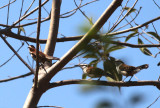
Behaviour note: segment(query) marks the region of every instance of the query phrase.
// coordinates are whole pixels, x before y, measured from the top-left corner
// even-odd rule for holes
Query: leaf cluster
[[[114,40],[113,39],[114,36],[101,37],[97,35],[98,38],[93,39],[90,43],[88,43],[87,47],[84,48],[82,52],[83,54],[83,58],[90,59],[91,59],[91,62],[88,64],[91,65],[94,67],[97,67],[97,64],[102,63],[103,63],[103,68],[104,72],[105,72],[110,75],[113,77],[108,76],[106,77],[108,81],[118,81],[122,80],[122,75],[118,74],[117,69],[116,71],[115,60],[117,59],[111,56],[110,57],[110,53],[121,49],[126,48],[124,47],[119,45],[115,45],[110,42]],[[83,80],[84,79],[87,77],[83,76]]]

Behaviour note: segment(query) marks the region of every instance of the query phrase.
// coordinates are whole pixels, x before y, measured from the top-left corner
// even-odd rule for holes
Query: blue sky
[[[101,90],[94,91],[90,93],[86,93],[82,92],[82,85],[69,85],[55,88],[50,90],[43,94],[40,100],[38,105],[51,105],[60,106],[66,108],[93,108],[101,100],[109,100],[113,102],[117,102],[120,107],[123,108],[124,105],[126,105],[128,98],[132,95],[136,93],[140,93],[145,95],[145,100],[142,104],[138,104],[135,108],[144,108],[148,106],[160,95],[159,90],[155,87],[151,86],[131,87],[126,87],[122,88],[122,94],[120,95],[117,88],[113,88]],[[28,77],[8,82],[0,83],[0,108],[21,108],[23,105],[31,87],[32,87],[32,83],[33,75]],[[125,60],[125,62],[129,65],[137,66],[143,64],[149,64],[149,69],[142,71],[136,75],[140,80],[156,80],[160,74],[159,67],[157,67],[158,60],[159,55],[155,58],[142,54],[139,49],[131,48],[127,48],[111,53],[113,57]],[[87,23],[85,18],[79,11],[74,15],[69,18],[61,19],[60,20],[59,32],[66,36],[76,36],[82,34],[80,27]],[[153,18],[157,17],[160,10],[156,7],[152,0],[142,0],[137,3],[138,4],[134,7],[138,9],[142,7],[140,14],[135,21],[139,24],[141,24]],[[0,68],[0,79],[3,79],[27,73],[29,71],[21,62],[17,57],[14,57],[8,64]],[[81,9],[90,17],[93,17],[93,21],[95,22],[111,2],[112,0],[100,0],[87,6]],[[65,70],[60,72],[51,80],[56,81],[74,79],[80,79],[82,75],[82,70],[79,68]],[[58,57],[62,57],[76,42],[71,42],[57,43],[55,52],[54,56]],[[19,14],[20,7],[21,3],[17,0],[12,6],[11,4],[9,24],[11,25],[14,22],[18,20]],[[10,50],[4,43],[0,38],[1,47],[0,45],[1,54],[0,55],[1,59],[0,64],[1,64],[6,60],[13,54]],[[63,0],[61,7],[61,14],[75,8],[73,0]],[[121,8],[118,8],[108,21],[103,28],[104,31],[107,31],[109,23],[113,24],[119,15]],[[44,22],[46,23],[42,23],[41,28],[40,38],[43,39],[47,38],[49,26],[49,22]],[[30,61],[32,60],[29,54],[28,49],[26,44],[20,51],[19,53],[27,62],[27,55]],[[0,9],[0,14],[4,17],[0,17],[0,24],[6,24],[7,8],[3,9]],[[10,44],[17,50],[21,44],[21,42],[17,40],[11,38],[7,38]],[[27,36],[31,33],[36,31],[36,25],[33,26],[25,27],[25,29]],[[68,66],[72,66],[79,63],[77,58],[66,65]],[[158,108],[160,105],[159,99],[151,108]],[[127,41],[131,43],[137,44],[137,38],[132,38],[134,39]],[[157,48],[152,48],[151,50],[154,55],[158,52]],[[154,24],[159,32],[159,20]],[[50,9],[51,5],[51,1],[49,1],[45,8]],[[29,1],[25,1],[26,8],[32,0],[27,0]],[[37,13],[29,17],[30,18],[36,18]],[[133,0],[129,2],[129,6],[132,6],[134,1]],[[47,17],[47,13],[43,11],[43,17]],[[154,30],[150,25],[148,31]],[[38,5],[38,2],[36,2],[32,9]],[[7,3],[3,0],[3,2],[0,6],[4,6],[2,5]],[[32,37],[36,37],[36,33],[30,36]],[[17,34],[17,30],[12,30]],[[27,22],[27,19],[21,23]],[[42,50],[44,49],[44,45],[42,45]],[[122,25],[127,22],[123,21]],[[122,35],[126,36],[129,34],[124,34]],[[124,0],[123,7],[126,0]],[[85,1],[89,3],[89,0]],[[122,29],[126,29],[130,26]],[[103,77],[102,80],[106,80]],[[132,80],[136,80],[134,77]],[[58,37],[63,37],[59,35]],[[145,40],[144,42],[148,44]],[[131,106],[127,108],[132,108]]]

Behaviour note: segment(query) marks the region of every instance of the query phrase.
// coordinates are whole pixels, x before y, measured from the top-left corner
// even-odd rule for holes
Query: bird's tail
[[[52,60],[61,60],[59,58],[50,56],[47,56],[47,59]]]
[[[147,64],[143,64],[145,65],[142,65],[135,68],[142,70],[142,69],[146,69],[150,66]]]

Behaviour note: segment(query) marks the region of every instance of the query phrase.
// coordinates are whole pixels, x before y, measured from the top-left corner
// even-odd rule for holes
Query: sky
[[[103,87],[103,89],[94,89],[89,92],[83,90],[89,86],[77,85],[68,85],[51,89],[43,94],[38,104],[39,106],[43,105],[47,105],[60,106],[66,108],[96,108],[95,106],[101,101],[109,101],[117,104],[120,108],[124,108],[125,105],[128,108],[144,108],[148,106],[160,95],[159,91],[156,87],[150,86],[124,87],[123,86],[121,95],[116,87]],[[26,98],[33,83],[32,81],[33,75],[31,76],[7,82],[0,83],[0,108],[22,108]],[[140,72],[141,73],[136,74],[136,77],[141,80],[157,80],[160,74],[157,64],[159,61],[159,54],[156,58],[144,55],[139,49],[126,47],[127,48],[113,52],[112,51],[111,56],[119,59],[123,59],[125,63],[129,65],[138,66],[144,64],[149,64],[149,68]],[[77,10],[77,13],[69,18],[61,18],[60,20],[59,33],[58,37],[64,37],[59,34],[62,34],[67,37],[71,36],[75,36],[82,35],[81,27],[88,23],[84,16]],[[135,7],[137,9],[142,8],[136,20],[135,20],[137,24],[143,24],[143,23],[159,16],[159,10],[153,2],[152,0],[140,0]],[[15,56],[15,57],[2,67],[0,67],[0,79],[4,79],[24,74],[30,72],[21,61]],[[100,0],[82,8],[86,15],[93,18],[94,23],[100,16],[108,6],[112,0]],[[82,75],[82,69],[78,68],[69,69],[61,71],[53,78],[51,82],[64,80],[77,79],[81,79]],[[54,56],[59,58],[63,56],[71,47],[75,45],[77,41],[73,41],[71,42],[61,42],[57,43]],[[17,1],[10,6],[9,25],[18,20],[19,16],[19,12],[21,5],[21,1]],[[0,64],[1,64],[14,54],[5,44],[1,38],[0,40],[0,52],[1,50],[0,57],[1,57]],[[73,0],[63,0],[61,7],[61,14],[62,14],[75,8]],[[116,20],[120,13],[121,8],[119,7],[109,19],[106,23],[103,28],[103,32],[107,31],[110,23],[112,25]],[[134,106],[129,103],[129,98],[132,96],[136,95],[136,94],[144,96],[144,102],[141,103]],[[46,39],[48,34],[49,26],[49,21],[41,24],[41,28],[40,39]],[[28,51],[26,43],[19,52],[19,53],[27,63],[32,61]],[[26,27],[24,28],[27,36],[36,37],[36,23],[35,25]],[[7,41],[16,49],[18,49],[22,43],[22,41],[7,37]],[[0,24],[6,24],[7,11],[7,7],[0,10],[0,14],[4,17],[0,17]],[[66,66],[71,66],[75,65],[79,63],[78,58],[69,62]],[[159,108],[160,104],[160,99],[154,104],[153,104],[151,108]],[[25,0],[24,5],[24,11],[30,4],[31,0]],[[149,48],[154,56],[159,50],[156,48]],[[44,6],[48,11],[51,6],[51,0]],[[137,38],[134,38],[128,41],[130,43],[137,44]],[[37,12],[27,18],[30,19],[37,18]],[[43,17],[47,17],[49,15],[43,9],[42,13]],[[159,32],[159,20],[154,24]],[[36,1],[30,11],[35,8],[39,3]],[[128,6],[132,6],[135,0],[130,0]],[[0,5],[0,7],[9,2],[4,0]],[[150,24],[147,31],[152,31],[153,29]],[[30,21],[26,19],[20,24],[24,24]],[[124,6],[127,0],[124,0],[122,6]],[[17,29],[11,30],[17,34]],[[45,46],[45,44],[41,45],[43,51]],[[119,27],[126,23],[124,20]],[[130,26],[120,29],[123,30],[129,28]],[[126,33],[119,36],[127,36],[128,34]],[[91,0],[85,0],[83,3],[89,2]],[[150,44],[141,37],[146,44]],[[104,77],[100,80],[106,80]],[[125,41],[122,38],[121,41]],[[134,77],[132,80],[136,80]],[[22,10],[22,15],[24,12]],[[157,44],[154,40],[153,42]],[[34,45],[34,43],[29,43]],[[26,59],[29,58],[29,61]],[[80,59],[83,61],[83,58]],[[31,35],[29,34],[34,33]]]

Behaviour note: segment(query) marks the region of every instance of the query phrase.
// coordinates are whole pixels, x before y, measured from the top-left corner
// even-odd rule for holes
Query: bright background
[[[126,108],[145,108],[151,104],[159,95],[159,91],[156,87],[152,86],[130,87],[123,87],[120,95],[116,87],[105,87],[105,89],[101,89],[95,90],[88,92],[82,92],[82,85],[68,85],[66,86],[58,87],[50,90],[45,93],[41,98],[38,105],[51,105],[60,106],[66,108],[94,108],[101,101],[108,101],[113,102],[119,105],[119,108],[124,108],[124,104]],[[26,98],[33,83],[32,81],[33,75],[31,76],[8,82],[0,83],[0,108],[22,108]],[[133,48],[125,48],[125,49],[114,52],[110,55],[116,58],[125,60],[126,64],[136,66],[143,64],[149,64],[149,69],[144,70],[136,75],[140,80],[157,80],[160,74],[157,64],[159,62],[158,55],[157,58],[152,58],[154,57],[144,55],[139,49]],[[85,18],[78,10],[76,14],[68,18],[61,18],[60,21],[59,32],[67,37],[68,36],[77,36],[83,34],[80,29],[83,25],[87,23]],[[159,10],[153,2],[152,0],[140,0],[135,7],[138,9],[142,7],[141,11],[135,22],[141,24],[154,18],[158,16]],[[3,79],[16,76],[30,72],[17,57],[14,57],[9,63],[2,67],[0,67],[0,79]],[[93,17],[94,23],[113,0],[99,0],[99,1],[88,5],[82,8],[89,17]],[[60,72],[51,80],[53,81],[57,81],[75,79],[81,79],[82,75],[82,70],[79,68],[65,70]],[[18,20],[21,5],[21,1],[17,1],[10,6],[9,25]],[[54,57],[62,57],[76,42],[74,41],[72,42],[57,43],[55,52]],[[4,42],[0,38],[0,52],[0,65],[11,57],[13,52],[6,46]],[[136,106],[127,106],[129,97],[136,94],[144,94],[144,101]],[[63,0],[61,7],[61,14],[71,10],[75,8],[73,0]],[[112,25],[116,20],[120,13],[121,8],[119,7],[110,18],[106,24],[102,29],[107,32],[109,23]],[[41,24],[41,30],[40,39],[46,39],[48,34],[49,25],[49,21]],[[27,44],[18,52],[27,62],[27,55],[30,61],[32,61],[28,51]],[[0,18],[0,24],[6,24],[7,11],[7,7],[0,10],[1,17]],[[8,42],[17,50],[20,46],[22,42],[12,38],[7,38]],[[26,35],[29,36],[32,32],[36,32],[36,25],[25,27]],[[32,0],[26,0],[24,3],[24,11],[29,6]],[[77,58],[76,59],[67,64],[67,66],[72,66],[79,63]],[[160,100],[159,100],[150,108],[159,108],[160,104]],[[137,38],[132,38],[134,39],[127,41],[131,43],[137,44]],[[51,0],[44,7],[49,10],[51,7]],[[154,55],[158,52],[157,48],[152,48],[151,50]],[[42,13],[44,18],[49,15],[43,9]],[[37,12],[27,18],[37,18]],[[154,24],[159,32],[159,20]],[[3,0],[0,5],[1,6],[8,3],[8,0]],[[128,5],[131,7],[135,1],[131,0]],[[37,0],[31,10],[35,8],[38,4]],[[149,25],[148,32],[154,29]],[[36,37],[36,33],[34,33],[29,37]],[[127,0],[124,0],[122,5],[124,6]],[[23,24],[29,21],[27,20],[20,23]],[[11,31],[17,32],[17,28]],[[129,34],[123,34],[120,36],[126,36]],[[130,27],[130,26],[126,27],[121,30],[126,29]],[[42,49],[44,49],[44,45],[41,45]],[[85,0],[84,3],[89,1],[90,0]],[[59,37],[64,37],[59,34],[58,38]],[[123,21],[122,25],[127,22]],[[103,77],[102,80],[106,80]],[[132,80],[136,80],[134,77]],[[78,2],[80,0],[75,0]],[[154,41],[155,45],[157,43]],[[36,44],[30,43],[34,45]]]

